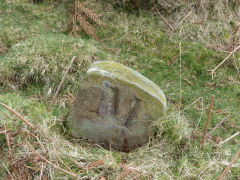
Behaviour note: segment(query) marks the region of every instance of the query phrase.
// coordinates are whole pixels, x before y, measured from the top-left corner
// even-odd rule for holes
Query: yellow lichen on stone
[[[163,111],[167,110],[166,109],[166,99],[164,94],[160,88],[150,80],[139,73],[130,68],[123,65],[119,63],[111,61],[99,61],[92,64],[87,72],[87,75],[103,76],[111,79],[115,79],[119,80],[136,87],[145,92],[149,95],[153,97],[161,103]]]

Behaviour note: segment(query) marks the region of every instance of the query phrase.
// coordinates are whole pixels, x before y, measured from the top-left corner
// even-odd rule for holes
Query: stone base
[[[137,147],[139,147],[148,142],[148,130],[150,122],[149,117],[145,112],[143,107],[143,103],[139,97],[137,97],[132,88],[121,86],[113,86],[107,81],[103,81],[102,86],[98,86],[92,87],[91,83],[86,83],[90,80],[85,79],[85,82],[78,93],[71,113],[67,125],[75,135],[88,138],[106,147],[107,146],[122,151],[129,151]]]

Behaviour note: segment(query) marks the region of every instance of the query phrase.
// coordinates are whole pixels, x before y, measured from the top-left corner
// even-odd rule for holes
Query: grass
[[[214,48],[209,48],[221,42],[224,47],[232,37],[220,36],[220,25],[226,25],[224,31],[230,34],[235,28],[226,24],[226,17],[221,16],[220,20],[207,19],[203,22],[210,24],[206,27],[202,24],[198,25],[191,22],[197,18],[196,14],[180,26],[176,32],[170,32],[158,16],[152,13],[140,10],[138,14],[128,13],[120,9],[116,9],[110,4],[103,1],[92,1],[91,8],[102,14],[106,26],[98,29],[98,36],[114,53],[103,47],[100,43],[90,39],[83,33],[78,37],[69,36],[65,32],[65,25],[68,17],[67,12],[70,4],[49,2],[35,4],[25,1],[0,1],[0,32],[0,101],[10,106],[38,127],[37,132],[33,132],[17,118],[4,108],[0,106],[0,131],[5,123],[7,129],[11,129],[10,136],[12,150],[15,158],[10,162],[8,158],[8,149],[4,135],[0,135],[0,178],[9,178],[6,168],[14,175],[21,173],[22,177],[27,174],[36,179],[42,175],[50,179],[65,178],[71,178],[67,174],[38,159],[25,142],[30,142],[34,148],[51,161],[61,167],[87,179],[105,177],[109,179],[115,179],[128,170],[132,172],[125,177],[132,180],[134,176],[144,179],[216,179],[221,173],[239,148],[240,140],[239,135],[219,148],[215,148],[216,144],[239,131],[239,104],[240,88],[236,65],[239,66],[239,60],[235,66],[233,56],[221,67],[217,71],[216,78],[212,80],[209,70],[212,69],[226,57],[228,53],[223,51],[218,51]],[[75,95],[86,70],[89,64],[97,60],[114,60],[129,66],[138,71],[160,86],[166,95],[168,102],[167,116],[154,122],[152,126],[152,133],[149,144],[128,154],[104,149],[83,139],[77,139],[69,134],[63,125],[66,119],[73,101],[70,94]],[[213,110],[209,130],[213,127],[228,114],[232,115],[230,119],[214,133],[212,140],[207,142],[204,148],[200,147],[200,142],[207,116],[211,95],[215,95]],[[56,105],[50,113],[47,112],[49,103],[67,65],[73,56],[77,56],[77,60],[67,78]],[[238,179],[240,175],[239,160],[227,175],[227,179]],[[88,165],[104,158],[104,163],[88,169]],[[204,103],[197,101],[179,114],[179,109],[183,109],[201,97]],[[180,62],[179,47],[181,41],[181,75],[182,83],[180,88]],[[218,31],[215,39],[211,39],[211,31]],[[240,58],[240,53],[235,53],[236,60]],[[16,131],[21,131],[16,136],[12,136]],[[184,13],[180,13],[178,18],[183,17]],[[197,35],[204,28],[203,34]],[[172,22],[178,22],[173,17]],[[198,126],[199,117],[201,121]],[[38,137],[39,141],[34,137]]]
[[[69,62],[69,58],[77,55],[77,60],[70,72],[66,81],[65,86],[69,89],[73,89],[77,87],[76,85],[83,77],[82,71],[79,71],[79,69],[83,70],[90,63],[100,59],[112,59],[113,56],[99,48],[99,44],[91,40],[85,40],[78,38],[70,37],[63,34],[49,34],[45,33],[47,34],[37,36],[30,39],[24,41],[13,46],[1,63],[2,73],[5,77],[5,78],[13,81],[17,81],[20,87],[32,82],[36,84],[42,84],[42,86],[46,91],[51,92],[56,89],[57,86],[63,75],[65,69]]]

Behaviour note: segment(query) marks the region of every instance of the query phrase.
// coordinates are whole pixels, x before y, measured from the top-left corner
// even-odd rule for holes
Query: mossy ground
[[[176,31],[171,33],[159,17],[149,12],[129,13],[120,9],[116,9],[104,1],[92,2],[93,9],[102,14],[106,26],[98,29],[98,37],[115,52],[109,51],[98,42],[91,39],[83,33],[78,37],[69,36],[65,31],[70,3],[64,3],[48,2],[36,4],[26,1],[10,1],[0,0],[0,101],[10,106],[38,127],[38,132],[34,134],[39,138],[39,140],[22,132],[11,140],[14,159],[10,164],[6,155],[8,150],[4,135],[0,135],[0,178],[8,176],[7,169],[12,173],[14,169],[11,163],[17,164],[28,156],[35,157],[30,148],[25,142],[29,142],[46,157],[59,166],[86,178],[101,178],[114,179],[119,176],[126,167],[133,172],[128,174],[127,179],[131,179],[136,176],[146,179],[214,179],[219,176],[239,148],[240,140],[239,135],[219,148],[215,148],[216,144],[239,131],[240,80],[236,69],[240,64],[232,57],[221,67],[217,71],[213,81],[209,72],[229,54],[223,51],[219,52],[210,47],[211,42],[221,42],[226,41],[226,36],[216,36],[211,40],[212,33],[202,33],[200,39],[196,34],[202,29],[186,20]],[[63,124],[67,116],[73,101],[71,94],[75,95],[79,85],[89,64],[97,60],[112,60],[120,62],[140,72],[161,87],[168,99],[168,110],[166,118],[156,121],[152,128],[154,133],[149,144],[129,154],[106,150],[96,145],[87,144],[85,140],[77,140],[66,134]],[[41,174],[51,179],[61,178],[70,176],[41,161],[29,160],[20,168],[37,179]],[[213,127],[228,114],[232,115],[230,119],[214,133],[212,140],[207,142],[204,148],[200,147],[200,142],[207,116],[211,95],[215,95],[212,115],[209,130]],[[0,106],[0,129],[4,123],[13,133],[18,130],[32,132],[29,128],[4,108]],[[77,56],[77,60],[69,74],[55,106],[51,112],[47,112],[48,105],[67,65],[73,56]],[[227,179],[239,179],[240,175],[239,159],[227,175]],[[85,168],[91,163],[104,158],[104,163],[89,170]],[[209,21],[211,27],[218,27],[229,22],[215,22]],[[240,54],[235,52],[235,59],[239,59]],[[188,106],[200,97],[198,102]],[[213,33],[218,28],[212,28]],[[224,29],[230,33],[231,29]],[[199,117],[201,121],[198,126]]]

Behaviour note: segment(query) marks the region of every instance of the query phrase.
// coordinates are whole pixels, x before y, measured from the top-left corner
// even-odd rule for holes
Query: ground
[[[11,154],[6,141],[5,134],[0,134],[0,178],[9,179],[9,176],[24,178],[28,177],[54,179],[63,177],[70,178],[75,175],[88,179],[124,179],[132,179],[136,178],[147,179],[215,179],[221,174],[238,150],[240,142],[240,135],[217,148],[217,144],[240,130],[239,114],[240,94],[239,64],[240,53],[236,52],[221,66],[217,69],[212,79],[211,72],[236,46],[232,42],[234,31],[238,22],[230,13],[235,11],[226,9],[226,17],[212,17],[201,23],[202,18],[193,13],[182,22],[181,21],[189,11],[182,11],[175,17],[169,17],[168,21],[174,25],[175,31],[171,31],[156,11],[146,10],[140,10],[136,12],[129,12],[104,1],[92,1],[89,5],[97,14],[101,14],[105,27],[96,27],[99,40],[95,40],[89,37],[83,32],[76,37],[68,35],[66,28],[68,13],[71,3],[67,2],[51,2],[35,3],[23,0],[0,1],[0,101],[12,108],[37,127],[37,131],[31,129],[4,107],[0,107],[0,133],[5,128],[9,130]],[[159,86],[167,96],[167,115],[153,123],[152,128],[153,133],[147,145],[129,153],[125,153],[104,149],[83,139],[77,139],[69,134],[64,125],[84,74],[91,63],[99,60],[111,60],[123,63],[146,76]],[[215,131],[211,139],[201,148],[201,141],[209,109],[211,96],[214,96],[213,107],[208,131],[229,114],[229,119]],[[68,75],[52,111],[48,113],[48,106],[67,66],[74,55],[77,59]],[[240,160],[238,159],[227,175],[227,179],[240,179]],[[47,162],[38,156],[36,151],[49,161]],[[62,169],[47,163],[53,163]]]

